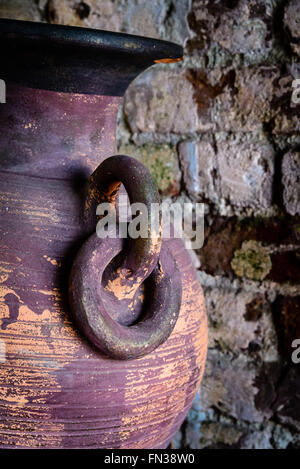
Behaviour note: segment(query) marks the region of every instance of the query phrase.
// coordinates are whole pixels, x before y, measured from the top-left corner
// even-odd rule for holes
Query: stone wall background
[[[120,115],[118,138],[119,148],[140,159],[149,167],[157,182],[163,197],[180,201],[205,202],[205,242],[203,248],[191,253],[206,295],[209,323],[209,345],[208,360],[204,379],[192,409],[173,443],[174,448],[300,448],[300,364],[292,364],[292,341],[300,337],[300,105],[292,102],[292,81],[300,76],[300,0],[85,0],[0,0],[0,16],[120,31],[171,40],[185,45],[185,58],[182,63],[156,66],[142,74],[128,89]]]

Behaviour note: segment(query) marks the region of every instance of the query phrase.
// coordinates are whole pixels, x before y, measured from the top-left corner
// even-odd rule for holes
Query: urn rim
[[[178,44],[164,40],[119,32],[89,28],[37,22],[0,18],[0,39],[30,42],[34,47],[34,43],[46,43],[52,46],[62,46],[78,48],[87,48],[97,50],[101,52],[109,53],[126,54],[137,57],[143,57],[143,60],[148,60],[154,62],[164,61],[169,62],[182,60],[183,54],[183,48]]]
[[[5,19],[0,19],[1,65],[1,77],[5,82],[36,89],[42,89],[70,93],[77,93],[113,96],[123,96],[130,83],[142,72],[155,63],[164,62],[176,62],[182,60],[183,50],[181,46],[162,40],[106,31],[69,26]]]

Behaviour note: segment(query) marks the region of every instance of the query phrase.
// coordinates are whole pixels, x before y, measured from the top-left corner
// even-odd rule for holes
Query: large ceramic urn
[[[180,239],[161,239],[161,229],[155,230],[149,224],[147,237],[130,239],[124,237],[100,238],[96,233],[98,203],[118,204],[119,187],[128,194],[130,202],[143,203],[148,207],[159,202],[157,189],[146,168],[130,156],[116,155],[115,133],[118,108],[127,87],[138,74],[156,62],[171,62],[182,58],[182,47],[164,41],[94,30],[8,20],[0,20],[1,67],[0,78],[6,86],[4,102],[0,107],[0,448],[165,448],[181,425],[191,405],[203,374],[207,344],[207,328],[203,294],[189,256]]]

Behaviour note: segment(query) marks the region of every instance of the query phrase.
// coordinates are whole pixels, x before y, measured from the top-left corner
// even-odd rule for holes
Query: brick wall
[[[209,349],[206,373],[196,401],[174,443],[176,447],[199,448],[273,448],[300,447],[300,364],[292,364],[292,341],[300,336],[300,134],[299,105],[292,101],[292,81],[300,77],[300,2],[296,0],[114,0],[40,0],[0,1],[0,16],[105,29],[162,38],[184,44],[186,54],[183,63],[157,66],[142,74],[130,87],[126,94],[118,128],[119,149],[139,158],[150,168],[164,197],[184,201],[206,202],[204,247],[192,255],[205,291],[209,320]]]

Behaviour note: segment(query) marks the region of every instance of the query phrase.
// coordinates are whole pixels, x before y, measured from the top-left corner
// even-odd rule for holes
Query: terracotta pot
[[[1,56],[1,77],[6,83],[6,104],[0,104],[0,214],[0,447],[93,448],[165,448],[181,425],[197,391],[204,368],[207,344],[207,328],[203,296],[194,268],[180,240],[150,241],[137,249],[137,242],[127,245],[118,240],[102,241],[95,236],[95,207],[105,192],[108,200],[117,194],[110,189],[117,178],[125,184],[131,199],[155,200],[157,195],[149,174],[140,164],[127,157],[106,158],[116,153],[115,131],[118,108],[128,84],[141,72],[155,62],[176,60],[182,56],[182,47],[162,41],[106,32],[0,19],[1,48],[7,52]],[[124,276],[114,263],[116,259],[130,274]],[[129,283],[135,293],[129,296],[121,289]],[[171,328],[169,324],[172,313],[175,318]],[[145,266],[142,280],[138,274]],[[103,283],[105,275],[109,277],[104,288]],[[118,294],[116,284],[124,294]]]

